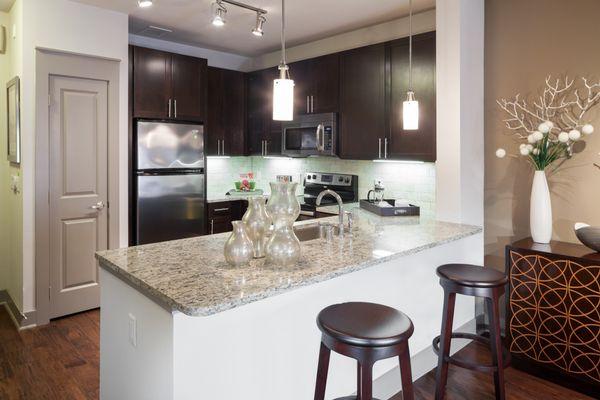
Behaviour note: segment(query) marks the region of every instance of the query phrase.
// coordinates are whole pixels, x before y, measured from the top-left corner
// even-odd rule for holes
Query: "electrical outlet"
[[[137,347],[137,323],[135,315],[129,314],[129,340],[130,344],[134,347]]]

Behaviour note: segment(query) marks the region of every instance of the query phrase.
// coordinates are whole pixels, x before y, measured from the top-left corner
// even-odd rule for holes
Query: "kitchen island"
[[[442,294],[435,272],[436,266],[449,262],[482,263],[482,228],[415,217],[379,217],[350,205],[346,205],[355,215],[354,227],[350,233],[329,243],[320,239],[302,242],[302,256],[297,265],[289,268],[265,264],[264,259],[254,260],[246,266],[234,268],[227,265],[223,256],[223,247],[229,233],[101,252],[97,254],[101,267],[101,399],[188,399],[303,400],[311,398],[314,387],[320,336],[314,320],[318,312],[327,305],[347,301],[367,301],[381,303],[400,309],[412,318],[416,330],[410,341],[415,379],[435,366],[435,358],[430,350],[431,341],[439,332],[441,322]],[[355,365],[353,360],[332,354],[327,398],[347,395],[355,391]],[[474,299],[458,299],[454,326],[462,326],[474,318]],[[391,359],[375,364],[374,377],[380,377],[396,367],[397,360]],[[337,216],[320,220],[336,222]],[[296,224],[316,224],[314,220]]]

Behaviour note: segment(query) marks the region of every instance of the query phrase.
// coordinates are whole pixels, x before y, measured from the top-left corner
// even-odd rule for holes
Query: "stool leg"
[[[330,349],[323,343],[321,343],[320,348],[318,367],[316,384],[315,391],[314,400],[324,400],[327,380],[328,371],[330,356]]]
[[[358,400],[372,400],[372,371],[373,363],[369,361],[359,361],[358,366],[357,376],[358,386]]]
[[[492,358],[493,365],[497,366],[497,370],[494,372],[495,396],[497,400],[505,400],[504,375],[504,370],[502,344],[500,325],[500,317],[498,308],[499,298],[498,290],[494,290],[491,298],[486,298],[485,300],[487,304],[490,322],[490,334]]]
[[[405,351],[402,352],[399,357],[401,377],[402,387],[402,396],[403,400],[414,400],[413,386],[411,366],[410,357],[410,353],[409,348],[407,343]]]
[[[435,399],[440,400],[444,399],[448,372],[448,364],[445,359],[449,355],[451,340],[456,294],[444,290],[444,298],[443,315],[441,331],[439,355],[438,360],[438,364],[436,372],[436,390]]]

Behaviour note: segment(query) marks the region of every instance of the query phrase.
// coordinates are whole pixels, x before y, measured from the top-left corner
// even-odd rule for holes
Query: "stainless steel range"
[[[301,215],[299,219],[307,219],[328,216],[328,214],[317,212],[316,200],[318,195],[324,190],[329,189],[335,191],[341,198],[344,203],[358,202],[358,176],[354,175],[334,173],[307,172],[304,177],[304,195],[301,204]],[[332,196],[327,196],[322,199],[320,207],[328,205],[337,205],[336,201]]]

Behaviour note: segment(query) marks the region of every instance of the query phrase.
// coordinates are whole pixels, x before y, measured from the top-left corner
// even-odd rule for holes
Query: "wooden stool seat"
[[[485,268],[480,266],[465,264],[448,264],[438,267],[436,272],[439,277],[453,282],[459,285],[482,288],[504,286],[508,281],[508,277],[499,271],[489,268]]]
[[[372,347],[391,346],[406,340],[412,335],[414,328],[410,319],[403,313],[390,307],[378,304],[354,302],[329,306],[320,312],[317,319],[317,325],[322,332],[338,341],[357,346],[367,346]]]
[[[372,369],[375,362],[384,359],[392,357],[398,357],[400,366],[403,400],[414,400],[408,340],[414,332],[413,324],[409,317],[399,311],[387,306],[371,303],[353,302],[329,306],[321,311],[317,318],[317,324],[322,333],[314,400],[324,400],[327,380],[330,355],[331,350],[358,361],[357,376],[357,390],[358,396],[345,397],[337,400],[377,400],[372,398]]]
[[[438,366],[436,372],[436,389],[435,400],[444,400],[448,373],[448,364],[452,363],[460,367],[485,372],[493,372],[495,387],[495,399],[500,400],[505,400],[504,376],[503,371],[508,365],[511,359],[508,353],[502,346],[500,331],[499,298],[504,293],[508,278],[500,272],[492,269],[479,266],[464,264],[446,264],[437,268],[437,274],[440,278],[440,284],[444,290],[444,301],[441,334],[433,340],[433,349],[438,355]],[[490,321],[490,340],[470,333],[458,333],[452,331],[455,301],[457,294],[484,298]],[[467,361],[449,355],[451,340],[453,338],[471,339],[490,344],[492,355],[492,365],[485,365]]]

